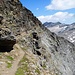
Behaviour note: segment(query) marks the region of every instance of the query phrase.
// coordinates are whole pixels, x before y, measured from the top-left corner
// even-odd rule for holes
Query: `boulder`
[[[9,52],[14,49],[13,48],[13,47],[16,42],[16,40],[13,35],[12,35],[10,31],[7,31],[10,29],[0,29],[0,52]]]

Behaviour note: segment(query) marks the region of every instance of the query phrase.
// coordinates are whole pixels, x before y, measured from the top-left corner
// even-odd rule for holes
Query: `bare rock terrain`
[[[59,37],[54,33],[50,32],[47,28],[45,28],[39,20],[35,17],[31,11],[24,7],[22,5],[19,0],[0,0],[0,75],[75,75],[75,48],[74,44],[71,43],[67,40],[61,37]],[[8,53],[7,48],[9,51],[9,46],[8,48],[9,45],[11,50]],[[1,39],[3,39],[3,42],[1,42]]]

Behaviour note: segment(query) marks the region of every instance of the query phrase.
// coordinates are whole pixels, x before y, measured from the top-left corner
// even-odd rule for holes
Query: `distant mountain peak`
[[[51,23],[47,22],[49,23],[44,23],[45,26],[51,31],[59,35],[60,36],[61,36],[67,39],[71,42],[75,44],[75,22],[71,24],[67,24],[58,22],[54,23]]]
[[[61,22],[57,22],[54,24],[63,24]]]
[[[57,25],[62,25],[62,23],[58,22],[53,23],[55,22],[46,22],[42,25],[45,25],[47,27],[51,27]]]
[[[75,25],[75,22],[71,24],[71,25]]]

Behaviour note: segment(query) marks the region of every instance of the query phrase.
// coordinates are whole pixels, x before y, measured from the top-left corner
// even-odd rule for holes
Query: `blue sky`
[[[71,23],[75,22],[75,0],[20,0],[23,5],[24,6],[28,8],[28,9],[32,11],[32,12],[42,23],[47,22],[57,22],[58,21],[64,23]]]

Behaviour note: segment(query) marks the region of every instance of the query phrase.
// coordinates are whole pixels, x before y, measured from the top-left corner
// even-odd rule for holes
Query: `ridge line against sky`
[[[24,7],[25,6],[26,7],[33,12],[33,13],[42,23],[47,22],[58,22],[58,21],[62,23],[67,23],[67,24],[75,22],[75,0],[20,0]]]

